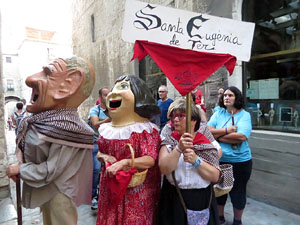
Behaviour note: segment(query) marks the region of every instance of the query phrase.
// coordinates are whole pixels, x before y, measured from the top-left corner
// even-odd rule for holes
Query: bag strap
[[[175,171],[172,172],[172,177],[175,184],[176,189],[181,203],[184,209],[185,213],[187,213],[187,209],[183,198],[179,189],[178,184],[175,177]]]
[[[210,187],[211,190],[210,194],[210,198],[209,202],[208,209],[210,209],[212,200],[212,195],[213,191],[212,184],[210,184],[211,189]]]
[[[100,103],[98,106],[99,111],[98,112],[98,118],[100,119],[101,110]]]
[[[175,184],[176,189],[179,196],[180,201],[183,207],[186,214],[187,214],[187,208],[181,193],[177,182],[175,176],[175,171],[172,172],[172,177]],[[208,206],[208,208],[209,210],[211,205],[212,199],[212,186],[210,183],[210,198]]]
[[[221,128],[224,128],[227,123],[231,120],[233,116],[229,116],[231,117],[225,122]]]

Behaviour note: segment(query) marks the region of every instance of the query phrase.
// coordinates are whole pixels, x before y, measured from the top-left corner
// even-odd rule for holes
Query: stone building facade
[[[153,93],[154,97],[157,97],[157,91],[160,84],[167,84],[169,91],[169,97],[173,99],[180,96],[173,86],[150,57],[146,57],[140,64],[135,60],[130,63],[133,53],[133,44],[125,42],[121,39],[125,1],[114,0],[110,1],[98,0],[83,1],[77,0],[73,2],[73,30],[72,34],[74,54],[87,58],[95,67],[96,77],[96,81],[92,96],[81,106],[80,111],[82,117],[87,118],[89,107],[95,103],[98,96],[98,91],[102,86],[112,87],[115,79],[120,75],[124,73],[132,73],[144,79]],[[211,109],[215,106],[217,95],[217,88],[228,86],[228,76],[227,71],[221,68],[199,87],[204,93],[206,106],[210,115]],[[184,1],[178,0],[152,0],[147,2],[201,13],[205,13],[214,1],[210,0],[197,1],[195,0]],[[234,80],[230,81],[229,82],[235,82]]]

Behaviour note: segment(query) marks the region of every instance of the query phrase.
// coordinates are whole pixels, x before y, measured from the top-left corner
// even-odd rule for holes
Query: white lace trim
[[[98,130],[99,131],[99,135],[106,139],[118,139],[120,140],[127,139],[131,136],[132,132],[141,133],[145,131],[152,134],[154,128],[158,131],[159,131],[159,127],[153,123],[149,122],[139,122],[123,127],[113,127],[111,123],[105,123],[100,126]]]

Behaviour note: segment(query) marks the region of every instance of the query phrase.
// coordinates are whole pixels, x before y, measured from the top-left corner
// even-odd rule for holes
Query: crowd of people
[[[159,100],[157,102],[144,81],[133,75],[123,75],[118,78],[112,88],[104,87],[100,89],[96,105],[90,109],[88,123],[81,121],[76,109],[91,93],[95,80],[93,67],[86,61],[78,57],[57,59],[49,65],[44,67],[42,71],[27,78],[25,83],[33,89],[33,96],[26,110],[33,114],[23,118],[17,130],[17,144],[19,163],[11,165],[7,168],[7,175],[15,180],[20,176],[23,181],[23,206],[28,208],[41,207],[44,224],[77,224],[76,206],[83,204],[91,204],[91,208],[97,211],[97,225],[144,225],[225,224],[224,207],[229,193],[233,207],[233,225],[242,224],[242,216],[246,203],[246,188],[252,169],[251,151],[247,143],[252,129],[250,115],[244,108],[243,96],[237,87],[219,88],[213,115],[207,119],[203,93],[196,88],[192,93],[194,101],[191,105],[191,132],[186,132],[186,98],[168,99],[168,87],[162,84],[158,89]],[[223,194],[217,194],[216,188],[222,190]]]

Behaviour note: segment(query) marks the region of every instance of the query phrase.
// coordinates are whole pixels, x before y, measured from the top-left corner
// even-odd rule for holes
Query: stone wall
[[[98,96],[98,91],[102,86],[112,87],[116,78],[123,73],[133,73],[139,76],[138,62],[130,62],[133,52],[133,44],[125,42],[121,39],[121,34],[123,22],[123,17],[125,4],[125,0],[113,0],[109,1],[103,0],[91,0],[85,1],[79,0],[75,0],[72,5],[73,13],[73,26],[72,37],[74,54],[88,59],[95,66],[96,78],[95,86],[91,97],[85,101],[79,109],[79,111],[83,119],[87,118],[89,108],[94,105]],[[227,85],[227,72],[223,69],[221,69],[210,78],[204,84],[199,87],[205,95],[205,100],[206,106],[210,111],[214,106],[217,96],[217,88]],[[200,1],[194,0],[151,0],[146,2],[183,9],[196,12],[205,13],[207,9],[208,2],[212,0],[204,0]],[[167,84],[169,88],[169,97],[174,99],[180,96],[171,83],[167,79]],[[146,74],[152,74],[156,72],[152,70],[144,72]],[[94,41],[92,34],[92,27],[94,27]]]
[[[4,110],[4,103],[5,105],[4,97],[3,84],[2,79],[3,75],[2,70],[2,60],[1,39],[1,21],[2,23],[1,16],[1,11],[0,14],[0,58],[1,56],[0,65],[0,199],[7,197],[9,194],[9,187],[8,189],[9,180],[7,176],[6,175],[7,159],[6,148],[5,129],[6,123],[5,125]]]
[[[74,54],[88,59],[95,67],[96,80],[94,89],[91,97],[84,102],[79,109],[82,118],[87,118],[90,107],[95,104],[98,94],[98,90],[102,87],[106,86],[110,88],[112,87],[116,78],[123,73],[132,73],[133,71],[130,61],[133,50],[133,44],[122,41],[121,36],[121,31],[123,20],[125,1],[113,0],[109,1],[99,0],[91,1],[93,0],[85,1],[78,0],[73,2],[73,31],[72,38]],[[94,18],[94,43],[92,40],[92,18]]]

